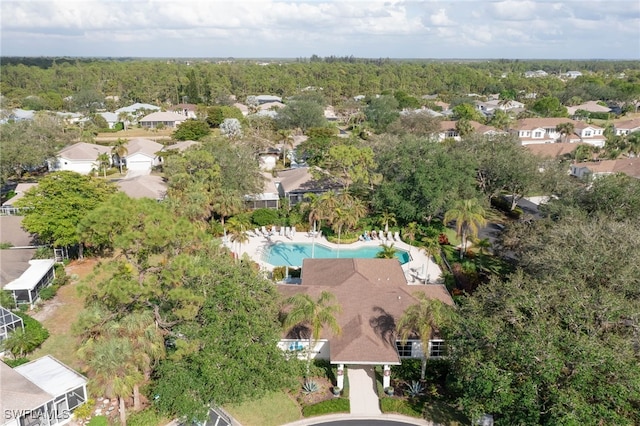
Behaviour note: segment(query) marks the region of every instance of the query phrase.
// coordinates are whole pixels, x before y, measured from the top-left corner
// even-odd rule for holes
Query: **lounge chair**
[[[389,241],[393,241],[393,236],[391,231],[388,231],[387,236],[387,240]]]
[[[291,232],[291,231],[290,227],[285,227],[285,237],[286,237],[290,238]]]
[[[400,236],[400,232],[398,231],[397,230],[394,234],[394,237],[395,241],[400,242],[401,240]]]
[[[294,237],[296,232],[296,228],[294,227],[292,227],[291,230],[291,236]]]
[[[279,234],[280,236],[284,236],[285,228],[284,226],[281,226],[279,230]]]
[[[385,240],[385,235],[384,231],[380,230],[378,233],[378,238],[381,240]]]
[[[256,236],[261,236],[262,234],[260,230],[258,229],[260,228],[256,228],[255,227],[254,232]]]
[[[267,231],[265,226],[262,226],[261,229],[262,235],[266,237],[267,236],[269,235],[268,231]]]

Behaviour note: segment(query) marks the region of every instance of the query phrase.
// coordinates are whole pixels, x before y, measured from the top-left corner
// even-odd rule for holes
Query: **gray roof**
[[[22,224],[23,216],[0,216],[0,242],[4,242],[11,243],[12,246],[17,247],[33,246],[34,238],[22,228]]]
[[[115,109],[115,114],[118,114],[122,112],[132,113],[139,110],[143,109],[150,110],[160,110],[161,108],[157,106],[149,104],[141,103],[134,103],[132,105],[120,108],[116,110]]]
[[[201,145],[200,144],[200,142],[189,140],[187,141],[181,141],[176,143],[172,145],[166,146],[164,147],[164,151],[173,150],[177,150],[181,152],[193,146]]]
[[[116,113],[108,112],[102,112],[100,113],[97,114],[101,116],[108,122],[112,122],[114,123],[119,121]]]
[[[51,400],[52,396],[39,387],[24,376],[4,363],[0,361],[0,412],[3,413],[3,422],[8,421],[7,414],[13,419],[13,413],[22,410],[27,410],[36,408]]]
[[[167,186],[160,176],[146,175],[141,175],[130,179],[121,180],[117,182],[120,190],[132,198],[141,198],[164,199],[167,191]]]
[[[59,157],[71,160],[88,160],[92,161],[96,160],[99,155],[105,153],[110,154],[111,148],[107,146],[86,143],[84,142],[78,142],[59,151],[57,155]]]
[[[10,283],[21,277],[22,275],[30,266],[29,262],[34,256],[36,249],[6,249],[4,250],[0,250],[0,287],[3,288]]]
[[[14,369],[17,372],[49,394],[55,397],[87,384],[87,379],[72,369],[51,356],[48,355],[41,358],[19,366]]]
[[[37,186],[37,183],[18,183],[14,191],[16,195],[10,199],[1,204],[4,206],[12,206],[18,200],[23,197],[25,192],[33,187]]]
[[[152,157],[155,157],[157,153],[163,149],[163,145],[159,143],[149,139],[143,138],[136,138],[128,141],[126,145],[127,151],[127,157],[128,157],[136,153],[143,153],[148,155]]]

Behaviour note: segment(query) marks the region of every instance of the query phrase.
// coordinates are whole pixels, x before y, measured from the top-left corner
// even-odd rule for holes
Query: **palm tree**
[[[313,231],[312,238],[312,258],[314,257],[315,251],[315,242],[316,232],[319,227],[316,226],[316,222],[320,222],[324,218],[322,208],[322,198],[316,194],[312,193],[306,193],[305,196],[305,201],[299,205],[302,211],[308,210],[309,229]]]
[[[152,371],[157,362],[165,356],[165,351],[164,336],[160,330],[156,325],[154,316],[151,312],[147,311],[146,312],[132,313],[110,327],[109,334],[128,339],[132,345],[133,353],[133,361],[136,367],[143,377],[144,382],[148,382],[151,378]],[[138,411],[142,409],[140,394],[140,382],[136,382],[133,386],[134,404],[134,410]]]
[[[434,258],[435,261],[437,256],[440,252],[440,245],[436,238],[430,237],[426,237],[422,239],[424,245],[420,248],[427,254],[428,260],[427,258],[426,269],[425,274],[427,283],[431,282],[430,281],[429,270],[429,262],[430,258]]]
[[[282,129],[278,131],[278,135],[281,137],[282,149],[282,155],[283,165],[286,169],[286,152],[287,147],[291,147],[293,150],[293,145],[294,141],[292,131],[288,129]]]
[[[23,358],[37,346],[37,339],[34,333],[31,333],[23,329],[17,329],[11,333],[7,339],[2,342],[2,345],[4,349],[10,352],[14,359]]]
[[[312,299],[310,295],[300,293],[288,298],[284,303],[291,307],[283,322],[283,327],[287,330],[299,324],[308,324],[310,329],[309,338],[309,345],[307,351],[307,359],[306,374],[309,375],[311,359],[311,353],[320,337],[320,333],[325,326],[329,327],[334,334],[339,335],[342,331],[335,316],[341,312],[341,306],[333,303],[336,298],[331,292],[323,291],[320,295],[317,300]]]
[[[122,159],[129,153],[126,146],[128,142],[124,139],[118,138],[111,150],[112,155],[117,156],[119,166],[120,174],[122,174]]]
[[[126,132],[127,128],[127,127],[132,118],[130,114],[128,112],[124,111],[123,111],[118,114],[118,120],[120,120],[123,124],[123,128]]]
[[[387,233],[389,229],[389,223],[396,224],[397,224],[397,221],[395,215],[386,211],[384,211],[381,215],[380,220],[380,224],[385,227],[384,228],[384,232]]]
[[[462,118],[456,122],[455,129],[458,134],[460,137],[464,137],[470,134],[474,131],[474,128],[468,119],[466,119]]]
[[[248,237],[246,233],[250,226],[250,222],[247,218],[240,215],[238,215],[229,219],[227,223],[229,226],[229,231],[231,235],[231,241],[238,244],[237,256],[239,261],[241,250],[242,244],[248,241]]]
[[[438,329],[449,321],[451,314],[450,308],[438,299],[431,299],[423,293],[417,292],[413,295],[417,299],[418,303],[407,308],[397,324],[399,336],[403,345],[405,344],[410,336],[417,336],[421,342],[423,354],[421,372],[421,379],[425,379],[426,362],[429,355],[429,343],[434,331]]]
[[[412,243],[409,245],[413,245],[414,242],[415,244],[416,235],[418,231],[418,224],[415,222],[410,222],[407,226],[403,231],[403,236],[407,236],[405,237]]]
[[[109,167],[111,163],[111,159],[109,155],[106,153],[102,153],[98,155],[97,160],[101,169],[103,170],[103,177],[106,178],[106,171],[108,167]]]
[[[398,249],[394,248],[394,243],[393,243],[389,245],[383,244],[381,246],[381,250],[377,253],[376,254],[376,258],[383,259],[394,259]]]
[[[104,390],[107,396],[115,396],[119,399],[120,424],[126,426],[126,414],[125,399],[132,395],[134,386],[142,381],[143,376],[136,366],[133,346],[128,338],[99,338],[97,339],[89,339],[80,349],[78,353],[87,364],[92,374],[92,379],[98,386]]]
[[[365,216],[367,211],[365,206],[361,200],[353,197],[346,193],[343,193],[338,197],[340,205],[333,212],[333,216],[331,220],[333,230],[338,232],[338,244],[340,244],[341,236],[341,232],[344,226],[350,229],[356,226],[361,218]]]
[[[473,198],[474,199],[462,200],[457,201],[452,208],[445,213],[443,222],[448,223],[452,221],[456,222],[457,235],[462,239],[462,247],[460,253],[461,260],[466,249],[467,237],[476,237],[478,232],[479,227],[487,225],[487,212],[479,203],[477,199]]]
[[[565,122],[567,123],[561,123],[556,126],[556,132],[560,133],[563,142],[567,142],[570,135],[574,133],[575,128],[574,124],[570,122]]]
[[[224,230],[225,222],[225,218],[237,214],[242,210],[243,204],[242,198],[237,191],[222,189],[213,197],[212,207],[213,211],[221,217],[221,223]]]

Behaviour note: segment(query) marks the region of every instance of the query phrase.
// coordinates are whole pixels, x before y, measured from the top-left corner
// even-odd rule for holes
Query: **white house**
[[[517,134],[519,139],[523,145],[542,143],[569,142],[573,143],[582,142],[601,147],[605,145],[604,129],[600,127],[582,122],[564,118],[531,118],[519,120],[512,128],[512,132]],[[574,127],[574,132],[569,135],[562,135],[556,130],[558,125],[565,123],[571,123]]]
[[[188,119],[187,116],[173,112],[154,112],[147,115],[140,119],[139,123],[142,127],[151,129],[160,127],[171,128],[176,128],[180,124]]]
[[[258,103],[260,105],[267,103],[276,102],[282,102],[282,98],[278,96],[270,95],[257,95],[259,96],[255,96],[255,99]]]
[[[567,78],[574,79],[583,75],[582,72],[578,71],[569,71],[565,73],[565,75]]]
[[[71,422],[74,410],[85,402],[88,398],[86,378],[48,354],[43,357],[19,366],[12,368],[0,361],[0,404],[2,408],[2,426],[64,425]]]
[[[162,161],[160,156],[157,154],[163,149],[163,145],[157,142],[144,138],[136,138],[128,141],[126,145],[127,151],[124,161],[128,170],[148,172],[155,166],[160,165]]]
[[[159,111],[162,109],[155,105],[143,103],[134,103],[134,104],[124,107],[118,109],[114,111],[117,116],[122,112],[134,115],[139,111],[144,111],[142,110],[151,111]]]
[[[635,132],[640,131],[640,117],[635,119],[622,121],[614,124],[615,134],[619,136],[623,136]]]
[[[59,151],[54,159],[48,162],[49,171],[71,171],[83,174],[90,174],[93,170],[98,170],[100,166],[97,160],[98,156],[102,154],[108,154],[111,159],[111,148],[107,146],[78,142]]]
[[[197,119],[196,108],[197,110],[197,105],[193,104],[189,104],[181,103],[170,108],[170,111],[176,113],[185,117],[189,119]]]
[[[122,121],[118,119],[118,115],[116,113],[110,112],[101,112],[96,115],[98,115],[104,118],[108,125],[108,129],[113,129],[117,123]]]
[[[51,284],[55,277],[54,265],[55,263],[54,259],[37,259],[29,261],[29,268],[18,278],[5,285],[4,290],[11,292],[17,304],[27,304],[32,306],[38,301],[40,291]]]

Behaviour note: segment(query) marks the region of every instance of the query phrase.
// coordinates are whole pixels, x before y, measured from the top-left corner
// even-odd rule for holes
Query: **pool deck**
[[[368,241],[360,241],[350,244],[341,244],[339,248],[350,249],[356,249],[362,247],[375,247],[387,243],[393,243],[395,248],[405,251],[409,254],[411,260],[402,266],[408,283],[417,285],[429,283],[441,283],[441,271],[438,265],[421,250],[402,241],[376,239]],[[300,243],[312,243],[314,239],[308,232],[296,232],[294,236],[290,237],[274,235],[268,237],[262,236],[249,236],[249,241],[240,246],[240,256],[246,254],[259,264],[265,272],[273,270],[274,266],[263,261],[264,254],[270,245],[277,242]],[[315,237],[316,243],[334,249],[338,249],[338,244],[328,242],[325,237]],[[238,245],[230,242],[225,244],[236,253],[238,249]]]

